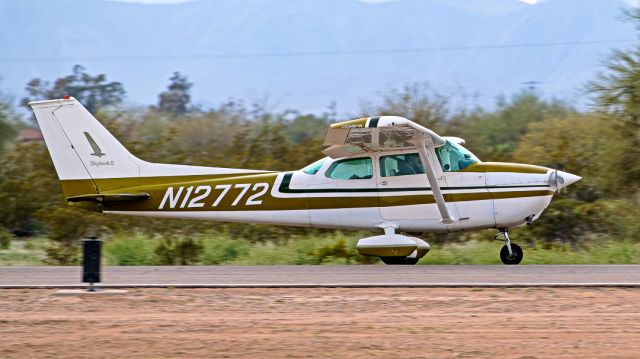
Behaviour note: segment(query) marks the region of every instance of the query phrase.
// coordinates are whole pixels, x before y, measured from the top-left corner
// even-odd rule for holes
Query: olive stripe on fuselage
[[[139,186],[126,189],[132,191],[150,193],[151,199],[133,203],[113,203],[103,205],[103,210],[114,211],[218,211],[297,210],[399,206],[436,203],[428,187],[411,189],[403,188],[392,191],[375,188],[343,189],[330,188],[324,189],[290,189],[291,173],[267,173],[267,174],[236,176],[205,180],[199,177],[196,181],[150,186]],[[548,186],[532,185],[530,186],[470,187],[458,187],[444,188],[445,191],[484,190],[480,192],[451,192],[443,194],[447,202],[457,202],[552,195],[553,191]],[[406,192],[398,195],[377,195],[390,192]],[[360,196],[344,196],[350,193]],[[201,196],[195,201],[195,195]],[[501,191],[487,191],[492,189]]]

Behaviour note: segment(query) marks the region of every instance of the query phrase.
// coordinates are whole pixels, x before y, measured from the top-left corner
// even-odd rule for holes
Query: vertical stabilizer
[[[140,173],[139,162],[109,131],[74,98],[69,99],[31,102],[30,105],[33,109],[54,164],[57,173],[60,180],[92,180],[104,178],[116,178],[139,177]]]

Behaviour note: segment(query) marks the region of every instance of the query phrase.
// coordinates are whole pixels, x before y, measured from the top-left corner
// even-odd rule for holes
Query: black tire
[[[509,256],[509,252],[506,245],[503,246],[500,252],[500,257],[502,261],[506,265],[517,265],[522,261],[523,257],[523,252],[520,246],[516,245],[518,244],[511,243],[512,255],[513,256]]]
[[[419,259],[420,258],[400,257],[380,257],[381,261],[386,264],[389,265],[414,265],[418,263]]]

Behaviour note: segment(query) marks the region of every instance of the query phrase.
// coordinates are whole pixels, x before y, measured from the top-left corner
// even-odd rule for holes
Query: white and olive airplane
[[[151,163],[135,157],[76,99],[67,96],[63,99],[31,102],[68,203],[86,209],[106,213],[159,217],[185,218],[221,221],[378,231],[379,235],[360,239],[356,245],[360,254],[380,257],[386,264],[416,264],[430,249],[429,244],[410,234],[429,232],[454,232],[493,228],[503,235],[505,243],[499,254],[504,264],[519,264],[523,257],[522,249],[509,240],[509,229],[534,222],[549,204],[555,192],[581,179],[576,175],[540,166],[511,163],[483,162],[462,146],[465,141],[455,137],[444,137],[405,118],[392,116],[362,118],[330,125],[325,142],[325,157],[299,170],[281,172]]]

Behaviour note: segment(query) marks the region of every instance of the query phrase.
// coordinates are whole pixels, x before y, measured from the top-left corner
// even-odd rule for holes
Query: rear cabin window
[[[372,178],[373,174],[372,162],[371,158],[367,157],[365,158],[355,158],[340,160],[333,163],[326,172],[326,177],[334,179],[341,179],[345,180],[354,179],[367,179]]]
[[[424,174],[425,172],[420,158],[418,153],[409,153],[405,154],[400,154],[384,156],[380,157],[380,169],[382,177],[401,176],[407,175]]]

